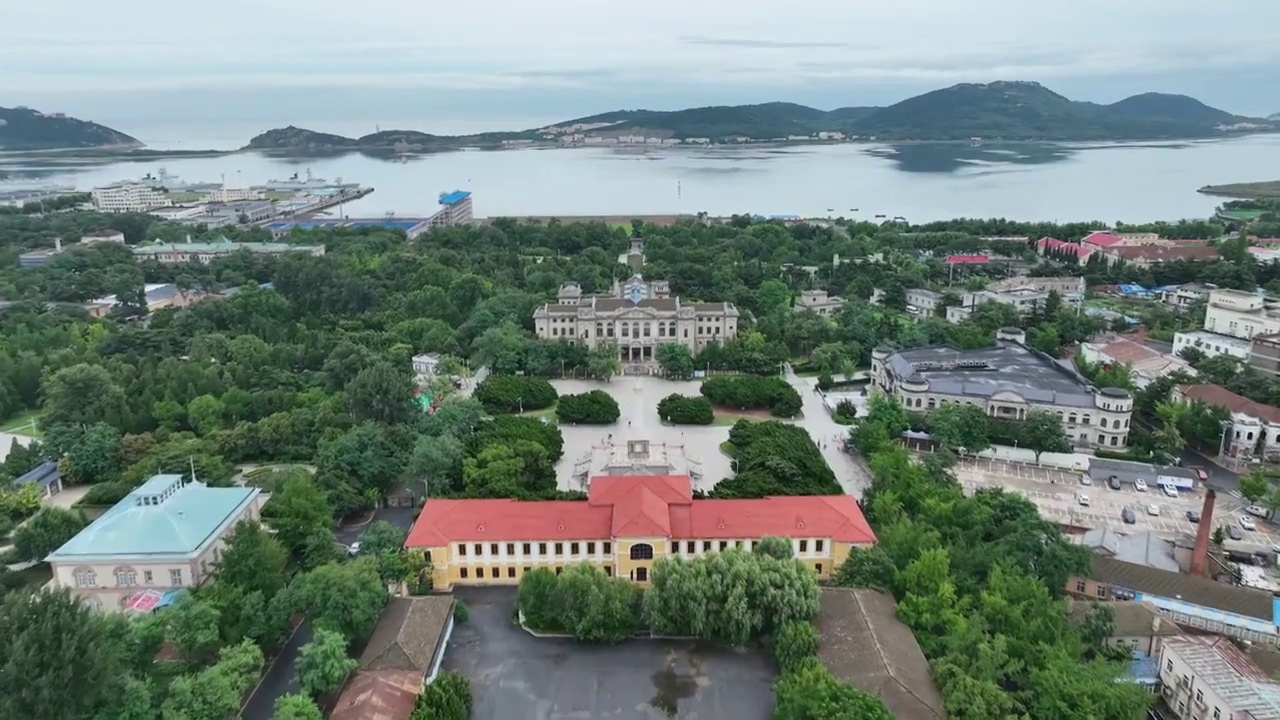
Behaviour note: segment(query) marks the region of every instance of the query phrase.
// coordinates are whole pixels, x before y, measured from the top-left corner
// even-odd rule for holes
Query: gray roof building
[[[1179,572],[1180,568],[1173,555],[1173,543],[1152,532],[1146,532],[1129,535],[1118,533],[1109,528],[1087,530],[1081,538],[1080,544],[1092,549],[1094,553],[1131,563],[1172,572]]]

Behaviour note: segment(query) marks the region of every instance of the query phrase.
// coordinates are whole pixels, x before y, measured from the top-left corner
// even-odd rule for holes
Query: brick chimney
[[[1215,490],[1206,487],[1204,500],[1190,564],[1190,574],[1204,576],[1206,571],[1208,547],[1213,529],[1213,513],[1216,497]]]

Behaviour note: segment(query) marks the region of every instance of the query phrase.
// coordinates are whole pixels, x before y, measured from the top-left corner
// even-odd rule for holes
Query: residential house
[[[1186,634],[1167,618],[1162,616],[1153,606],[1142,602],[1119,601],[1104,604],[1112,613],[1114,625],[1111,636],[1107,640],[1108,645],[1121,647],[1146,657],[1159,657],[1165,640],[1169,638],[1181,637]],[[1092,600],[1072,600],[1069,605],[1068,622],[1078,628],[1084,626],[1093,610],[1101,604]]]
[[[942,698],[932,678],[929,664],[910,629],[897,618],[895,599],[889,594],[867,589],[823,587],[820,592],[819,613],[815,621],[820,640],[819,659],[838,679],[880,699],[893,717],[899,720],[942,720],[947,717]]]
[[[689,475],[631,475],[591,477],[586,500],[528,502],[509,499],[459,499],[435,498],[427,500],[406,540],[405,548],[425,554],[433,566],[433,587],[443,591],[458,585],[517,585],[523,575],[537,568],[561,569],[584,561],[603,569],[606,574],[646,584],[655,560],[664,557],[694,558],[734,548],[750,551],[754,543],[767,536],[789,539],[796,557],[813,568],[818,579],[828,579],[853,548],[875,544],[875,536],[852,496],[797,496],[750,499],[694,499]]]
[[[1087,342],[1080,345],[1082,359],[1090,363],[1106,366],[1128,366],[1131,370],[1131,379],[1136,389],[1143,389],[1152,382],[1175,372],[1182,372],[1192,376],[1197,374],[1188,362],[1179,357],[1160,353],[1138,342],[1125,338],[1116,338],[1106,342]]]
[[[1091,248],[1100,250],[1127,244],[1124,238],[1112,233],[1104,231],[1096,231],[1086,236],[1081,240],[1081,244]]]
[[[1174,556],[1173,544],[1154,532],[1130,534],[1119,533],[1108,528],[1091,529],[1079,536],[1077,541],[1080,545],[1090,548],[1094,554],[1117,559],[1126,562],[1178,573],[1180,567]]]
[[[1063,298],[1064,302],[1074,305],[1079,303],[1086,293],[1085,279],[1080,276],[1063,276],[1059,277],[1041,276],[1017,276],[988,284],[987,289],[996,292],[1015,290],[1023,288],[1030,288],[1046,294],[1056,292]]]
[[[61,473],[55,461],[48,460],[41,463],[36,467],[20,476],[15,480],[14,485],[19,486],[34,484],[39,488],[43,497],[47,499],[59,494],[63,488],[63,483]]]
[[[419,382],[429,380],[437,375],[439,369],[440,355],[433,352],[416,355],[412,359],[412,369]]]
[[[92,608],[109,611],[126,609],[135,596],[197,586],[207,579],[219,560],[229,534],[239,522],[258,519],[263,499],[258,487],[211,487],[180,475],[164,474],[152,477],[46,558],[51,565],[54,587],[68,588]]]
[[[156,242],[140,245],[133,248],[134,256],[139,260],[153,260],[162,264],[178,264],[192,262],[210,263],[215,258],[232,256],[241,251],[257,254],[278,256],[293,253],[304,253],[314,256],[322,256],[326,249],[321,245],[297,245],[282,243],[250,243],[232,242],[224,238],[216,242],[198,243],[170,243]]]
[[[1224,429],[1221,451],[1227,456],[1240,459],[1261,458],[1269,462],[1280,456],[1280,408],[1262,404],[1239,395],[1221,386],[1212,384],[1180,385],[1173,392],[1173,398],[1188,402],[1197,400],[1211,406],[1224,408],[1229,411],[1231,427]]]
[[[1270,335],[1259,335],[1252,338],[1248,362],[1250,366],[1263,372],[1273,375],[1280,375],[1280,333]]]
[[[1252,351],[1253,345],[1251,341],[1203,330],[1174,333],[1173,350],[1174,355],[1180,355],[1184,349],[1194,348],[1208,357],[1226,355],[1243,360],[1248,360]]]
[[[1084,266],[1095,250],[1094,248],[1078,243],[1065,242],[1052,237],[1044,237],[1036,243],[1039,254],[1063,262]]]
[[[1160,656],[1160,675],[1163,700],[1179,720],[1280,720],[1280,684],[1259,669],[1246,653],[1225,637],[1186,637],[1165,639]]]
[[[454,626],[452,598],[443,594],[421,597],[399,597],[391,599],[374,629],[358,662],[356,671],[337,701],[329,720],[409,720],[423,686],[435,679],[444,656],[444,651]]]
[[[1198,302],[1207,301],[1209,294],[1217,287],[1212,285],[1197,283],[1185,283],[1180,285],[1176,285],[1159,288],[1160,301],[1181,310],[1186,309]]]
[[[843,297],[828,295],[826,290],[806,290],[793,302],[793,311],[799,313],[809,311],[825,316],[838,314],[846,302]]]

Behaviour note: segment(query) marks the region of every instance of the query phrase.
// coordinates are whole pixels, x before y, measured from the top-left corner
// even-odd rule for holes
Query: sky
[[[1273,0],[985,0],[776,0],[603,2],[599,0],[470,0],[452,3],[429,0],[229,0],[207,5],[146,0],[9,0],[0,28],[0,103],[91,115],[91,119],[157,123],[219,118],[252,124],[294,115],[301,121],[429,120],[450,123],[518,118],[548,122],[621,108],[673,109],[698,105],[786,100],[827,108],[887,104],[959,81],[1034,80],[1075,99],[1109,102],[1143,91],[1180,92],[1236,113],[1280,113],[1280,3]]]

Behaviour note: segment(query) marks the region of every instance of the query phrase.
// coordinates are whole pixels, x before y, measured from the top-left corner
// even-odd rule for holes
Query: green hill
[[[136,148],[142,145],[138,140],[116,130],[91,122],[65,116],[58,113],[47,114],[24,107],[8,108],[0,107],[0,150],[37,150],[99,148]]]

